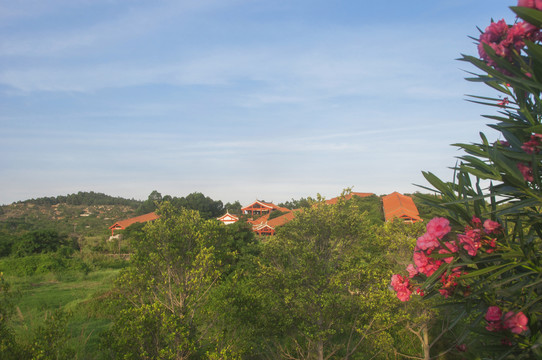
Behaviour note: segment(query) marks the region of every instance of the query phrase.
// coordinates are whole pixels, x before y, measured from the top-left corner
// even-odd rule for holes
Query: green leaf
[[[513,6],[509,8],[519,17],[524,20],[535,26],[540,27],[542,27],[542,12],[535,9],[525,7]]]
[[[503,264],[501,265],[496,265],[487,267],[477,270],[470,272],[467,274],[461,276],[460,278],[463,279],[469,279],[475,277],[479,277],[479,276],[494,272],[495,271],[504,267],[510,266],[507,264]],[[517,266],[515,265],[515,263],[513,267]]]

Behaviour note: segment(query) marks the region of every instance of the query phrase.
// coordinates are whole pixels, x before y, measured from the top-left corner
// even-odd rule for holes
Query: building
[[[259,235],[268,235],[266,236],[274,235],[277,227],[281,226],[292,220],[295,216],[292,210],[275,205],[275,204],[257,200],[251,204],[241,209],[243,214],[248,215],[250,218],[246,221],[251,224],[252,224],[254,232]],[[275,210],[284,213],[270,219],[271,215]]]
[[[402,219],[404,221],[410,223],[414,223],[419,221],[423,221],[419,215],[418,210],[411,197],[395,192],[393,193],[382,197],[382,198],[385,221],[390,221],[396,218]]]
[[[230,214],[227,210],[227,213],[216,219],[219,221],[220,221],[226,225],[232,224],[240,220],[239,219],[237,216]]]
[[[253,221],[249,221],[253,226],[253,231],[258,235],[266,236],[270,236],[275,235],[276,229],[277,228],[289,222],[295,218],[295,209],[294,211],[287,209],[288,210],[284,214],[269,220],[270,214],[267,214]]]
[[[114,231],[117,230],[124,230],[129,226],[135,223],[142,223],[155,220],[159,218],[159,217],[160,216],[153,212],[150,213],[117,222],[108,228],[111,230],[111,236],[114,236]]]
[[[345,201],[346,200],[350,200],[353,196],[363,197],[367,197],[375,195],[374,193],[369,193],[355,192],[351,192],[343,197]],[[341,197],[336,197],[325,201],[326,204],[336,204],[337,202]]]
[[[286,208],[280,207],[271,203],[260,201],[255,201],[255,202],[241,209],[243,214],[254,216],[256,215],[261,216],[272,212],[277,210],[285,212],[292,211]]]

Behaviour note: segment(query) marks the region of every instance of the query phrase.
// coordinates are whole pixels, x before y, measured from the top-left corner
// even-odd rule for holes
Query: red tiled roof
[[[260,205],[264,208],[277,210],[285,212],[286,211],[290,211],[290,209],[278,206],[272,203],[271,203],[260,201],[257,200],[249,205],[241,209],[243,212],[245,209],[249,209],[252,208],[255,204],[259,204]]]
[[[146,214],[117,222],[108,228],[112,230],[117,229],[125,229],[129,226],[135,223],[141,223],[150,221],[158,219],[159,217],[156,213],[153,212]]]
[[[254,225],[259,225],[259,224],[267,222],[268,219],[270,215],[270,213],[268,213],[256,219],[252,220],[251,220],[246,221]]]
[[[244,211],[245,209],[249,209],[253,207],[255,204],[259,204],[259,205],[264,207],[262,208],[274,209],[276,206],[270,203],[267,203],[259,201],[256,201],[247,206],[242,208],[241,210]]]
[[[421,221],[418,210],[411,197],[400,194],[400,193],[395,192],[393,193],[382,197],[385,220],[388,221],[394,218],[401,218],[406,220],[410,220],[414,222]]]
[[[274,228],[278,226],[281,226],[289,222],[295,218],[295,214],[294,211],[290,211],[282,215],[272,219],[267,222],[268,225]]]
[[[275,229],[276,227],[281,226],[289,222],[295,218],[295,212],[299,211],[301,210],[292,210],[286,209],[287,211],[286,213],[268,221],[270,214],[264,215],[252,221],[249,221],[249,223],[253,224],[253,229],[258,230],[265,227],[265,226],[269,226],[271,229]]]
[[[352,197],[353,196],[364,197],[368,197],[376,194],[372,193],[368,193],[356,192],[352,192],[349,194],[344,196],[345,201],[346,200],[350,200]],[[338,200],[341,197],[336,197],[325,201],[326,204],[336,204]]]

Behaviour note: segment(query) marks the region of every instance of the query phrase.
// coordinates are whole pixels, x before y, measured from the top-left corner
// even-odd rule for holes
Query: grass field
[[[44,324],[45,319],[59,309],[68,314],[67,326],[71,336],[70,344],[77,352],[77,359],[99,359],[99,348],[100,335],[108,326],[110,321],[97,305],[95,299],[112,288],[114,280],[121,270],[109,268],[95,269],[87,273],[79,271],[69,270],[61,272],[51,272],[37,275],[25,276],[10,274],[9,269],[2,268],[2,263],[0,260],[0,267],[5,273],[5,277],[15,295],[15,314],[12,319],[14,329],[18,338],[22,341],[32,341],[32,335],[38,327]]]

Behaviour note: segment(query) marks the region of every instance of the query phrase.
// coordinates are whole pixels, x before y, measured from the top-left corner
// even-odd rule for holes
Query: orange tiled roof
[[[256,204],[260,204],[258,205],[265,207],[263,208],[274,209],[276,206],[274,204],[270,203],[268,203],[260,201],[256,201],[247,206],[242,208],[241,210],[244,211],[245,209],[249,209],[253,207]]]
[[[281,226],[289,222],[295,218],[295,214],[294,211],[290,211],[282,215],[272,219],[267,222],[268,225],[274,228],[278,226]]]
[[[270,215],[270,213],[268,213],[256,219],[252,220],[251,220],[246,221],[254,225],[258,225],[264,223],[266,223]]]
[[[386,222],[394,218],[401,218],[405,220],[409,220],[414,222],[421,221],[418,210],[411,197],[396,192],[382,197],[383,204],[383,208]]]
[[[286,209],[287,211],[286,213],[268,221],[270,214],[264,215],[252,221],[248,222],[252,224],[255,231],[265,227],[265,226],[269,226],[271,229],[275,229],[276,227],[281,226],[289,222],[295,218],[295,212],[299,211],[301,210],[293,210]]]
[[[368,193],[356,192],[352,192],[349,194],[344,196],[345,201],[346,200],[350,200],[352,197],[353,196],[364,197],[368,197],[376,194],[372,193]],[[326,204],[336,204],[338,200],[341,197],[336,197],[325,201]]]
[[[146,214],[117,222],[108,228],[112,230],[117,229],[125,229],[129,226],[135,223],[140,223],[155,220],[159,218],[159,217],[156,213],[153,212]]]
[[[257,200],[249,205],[241,209],[243,212],[245,209],[249,209],[251,208],[256,204],[258,204],[264,207],[264,208],[277,210],[282,211],[290,211],[290,209],[278,206],[272,203],[260,201]]]

